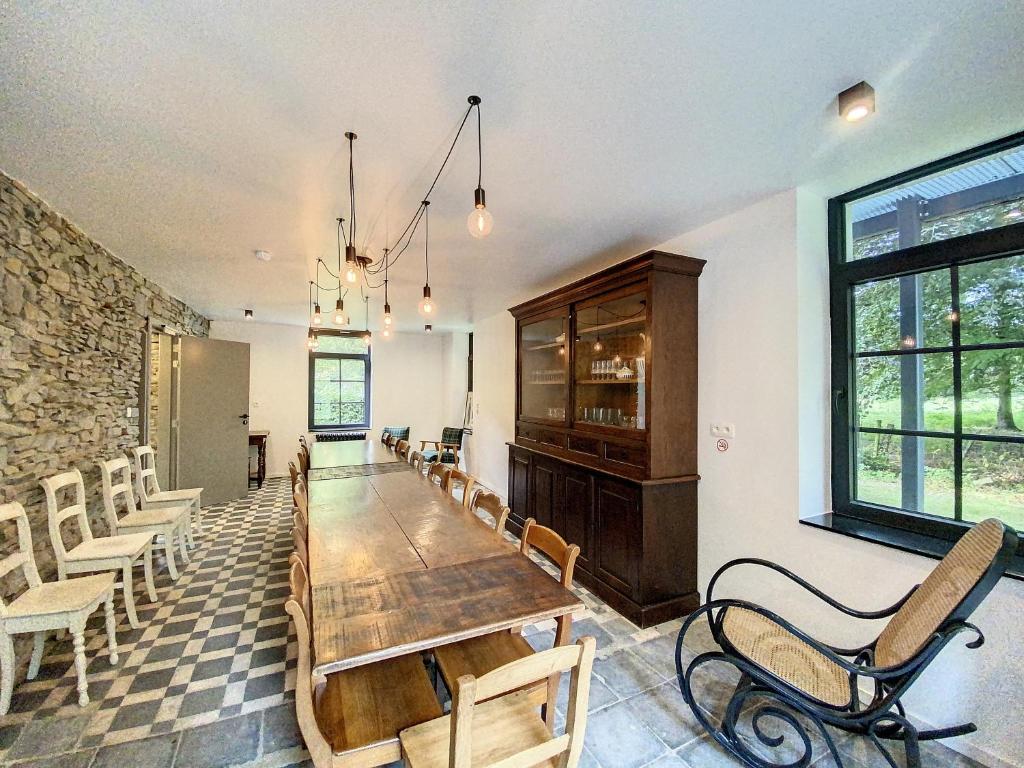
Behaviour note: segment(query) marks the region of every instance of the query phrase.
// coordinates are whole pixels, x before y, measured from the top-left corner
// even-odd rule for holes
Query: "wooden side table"
[[[255,477],[257,484],[257,488],[261,489],[266,477],[266,448],[269,435],[269,431],[249,431],[248,445],[257,447],[257,468]]]

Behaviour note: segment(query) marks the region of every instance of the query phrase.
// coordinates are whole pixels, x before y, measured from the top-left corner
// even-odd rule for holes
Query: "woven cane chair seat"
[[[739,653],[752,663],[793,686],[812,698],[833,707],[845,707],[851,702],[851,690],[848,673],[817,650],[770,619],[756,612],[743,608],[729,607],[724,617],[722,627],[724,635]]]
[[[879,637],[876,645],[875,664],[880,667],[894,666],[910,660],[950,615],[987,571],[1003,544],[1005,528],[997,519],[989,519],[974,526],[964,535],[889,622]]]

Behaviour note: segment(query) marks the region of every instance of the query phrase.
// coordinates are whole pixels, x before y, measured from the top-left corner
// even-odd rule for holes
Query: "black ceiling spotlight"
[[[471,109],[476,108],[478,123],[478,184],[474,194],[474,210],[468,215],[467,226],[471,235],[476,238],[484,238],[490,233],[493,227],[493,217],[486,207],[485,192],[482,186],[482,134],[480,108],[481,100],[479,96],[473,95],[467,98]]]
[[[425,332],[429,334],[432,333],[432,325],[428,323],[429,324],[425,324],[424,328]]]
[[[862,81],[841,92],[838,96],[838,105],[839,113],[847,122],[855,122],[859,121],[875,111],[875,91],[867,82]]]
[[[254,314],[252,309],[244,309],[244,316],[245,320],[250,321],[254,319]]]

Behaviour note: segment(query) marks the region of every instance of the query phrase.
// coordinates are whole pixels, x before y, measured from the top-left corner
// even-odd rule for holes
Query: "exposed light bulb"
[[[392,320],[390,305],[386,303],[384,309],[384,314],[383,321],[385,326],[391,326],[393,321]]]
[[[868,83],[862,81],[840,93],[837,98],[839,115],[849,122],[856,122],[863,119],[875,111],[875,91]]]
[[[318,347],[318,340],[316,334],[310,333],[307,339],[307,347],[311,350],[316,350]]]
[[[855,122],[861,120],[869,114],[868,106],[860,104],[862,105],[856,105],[849,110],[845,115],[845,119],[850,122]]]
[[[355,267],[350,265],[347,269],[345,275],[345,280],[347,283],[354,284],[358,281],[358,272]]]
[[[594,342],[593,347],[593,351],[596,353],[600,353],[604,347],[600,339],[599,339]]]
[[[344,310],[343,300],[339,299],[336,303],[336,308],[333,317],[333,321],[335,325],[343,326],[348,324],[349,320]]]
[[[565,349],[564,345],[560,345],[558,349],[558,354],[560,355],[564,355],[565,353]]]
[[[365,332],[362,336],[362,338],[364,342],[367,346],[370,346],[371,342],[371,335],[369,332]]]
[[[392,332],[390,328],[389,327],[385,327],[382,331],[382,336],[386,339],[390,339],[392,334]]]
[[[318,326],[322,324],[321,308],[319,304],[315,304],[314,312],[311,320],[312,324]]]
[[[435,317],[437,313],[437,305],[432,299],[429,285],[425,285],[423,293],[423,298],[418,306],[418,311],[423,317],[430,318]]]
[[[616,354],[613,358],[612,360],[613,364],[617,366],[622,364],[622,359],[620,355]]]
[[[489,235],[493,227],[493,217],[486,207],[484,194],[484,190],[479,187],[475,191],[475,206],[467,218],[467,226],[470,233],[473,237],[480,239]]]

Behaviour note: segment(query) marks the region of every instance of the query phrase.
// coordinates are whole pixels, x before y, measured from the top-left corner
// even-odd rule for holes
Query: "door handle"
[[[239,417],[242,421],[243,425],[247,425],[248,423],[249,415],[248,413],[244,413],[239,416]]]

